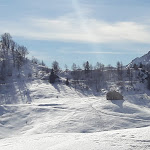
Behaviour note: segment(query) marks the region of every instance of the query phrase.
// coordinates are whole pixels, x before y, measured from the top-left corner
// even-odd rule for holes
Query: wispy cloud
[[[30,39],[41,40],[48,40],[69,41],[83,42],[98,43],[105,43],[126,42],[133,42],[146,43],[150,43],[150,28],[148,25],[134,22],[119,22],[111,23],[94,19],[90,19],[78,20],[78,18],[61,17],[56,19],[36,18],[32,18],[23,20],[16,22],[8,22],[10,21],[4,22],[0,21],[1,25],[0,27],[0,31],[1,33],[5,32],[9,32],[13,35],[22,37]]]
[[[131,53],[127,52],[123,52],[111,51],[75,51],[71,50],[71,51],[64,50],[60,50],[59,52],[65,54],[91,54],[96,55],[101,54],[105,54],[109,55],[107,54],[114,55],[120,55],[127,54],[132,55],[130,54],[135,54],[135,52],[129,52]],[[138,52],[138,54],[144,54],[142,52]]]

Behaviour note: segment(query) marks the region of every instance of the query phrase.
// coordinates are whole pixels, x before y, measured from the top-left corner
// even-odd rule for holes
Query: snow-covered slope
[[[108,131],[97,133],[81,134],[71,134],[73,133],[67,134],[58,133],[56,134],[42,134],[18,137],[3,139],[0,142],[0,149],[5,150],[149,150],[150,148],[150,136],[149,131],[150,133],[150,127],[143,127],[145,128],[126,129],[124,130]]]
[[[14,77],[10,77],[5,85],[1,85],[0,99],[3,103],[0,107],[0,149],[9,150],[17,150],[34,149],[39,150],[56,149],[71,149],[75,150],[84,149],[134,149],[149,149],[149,142],[147,134],[150,130],[149,125],[150,127],[150,100],[149,91],[146,90],[145,85],[141,83],[137,83],[134,88],[129,85],[128,81],[124,83],[124,89],[122,92],[125,100],[117,101],[110,101],[106,100],[106,93],[108,89],[119,90],[119,85],[113,82],[108,83],[107,89],[103,89],[99,96],[94,96],[91,89],[87,91],[82,91],[76,90],[70,86],[66,86],[63,82],[59,82],[52,85],[46,80],[40,80],[47,74],[43,71],[41,71],[41,66],[29,64],[24,66],[23,67],[19,77],[16,77],[17,74],[13,74]],[[27,77],[31,72],[32,76]],[[128,85],[128,90],[126,89]],[[140,128],[142,129],[135,129]]]
[[[49,75],[49,73],[47,73],[47,69],[46,67],[31,63],[29,60],[19,71],[15,69],[11,77],[7,77],[6,81],[5,82],[0,84],[0,104],[4,104],[23,103],[30,103],[33,101],[40,99],[62,97],[68,97],[68,93],[73,97],[82,97],[83,94],[75,90],[74,88],[66,86],[64,82],[53,84],[53,85],[49,83],[48,79]],[[43,80],[43,79],[47,79],[48,80]],[[63,78],[62,81],[64,80]]]
[[[132,61],[128,66],[130,66],[130,67],[134,65],[134,64],[139,65],[140,65],[141,62],[143,65],[150,65],[150,50],[149,52],[141,57],[138,57],[133,60]]]
[[[0,137],[2,138],[9,137],[13,137],[17,135],[27,135],[49,133],[89,133],[120,129],[142,127],[150,125],[150,97],[145,94],[139,94],[135,95],[130,93],[132,95],[125,96],[123,101],[110,101],[106,100],[105,96],[84,98],[75,98],[70,95],[70,98],[48,98],[40,99],[35,101],[30,104],[26,104],[0,105],[0,114],[1,115],[0,122]]]

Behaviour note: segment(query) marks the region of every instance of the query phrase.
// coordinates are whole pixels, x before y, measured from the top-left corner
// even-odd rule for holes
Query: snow
[[[80,90],[75,90],[72,86],[67,86],[62,82],[51,85],[45,80],[39,80],[44,77],[44,72],[40,71],[38,65],[30,65],[30,70],[26,65],[22,70],[19,78],[11,77],[5,85],[1,85],[0,98],[3,103],[0,106],[0,149],[7,150],[27,150],[25,149],[34,150],[32,149],[41,150],[80,150],[78,149],[87,150],[95,150],[106,149],[111,150],[144,149],[150,149],[150,135],[147,134],[150,132],[150,94],[143,83],[136,83],[134,88],[129,86],[128,82],[124,82],[124,90],[122,93],[125,100],[111,101],[106,100],[106,94],[108,89],[102,89],[100,94],[95,95],[91,88],[90,90],[84,92]],[[120,90],[118,86],[113,82],[110,82],[108,85],[110,89]],[[30,72],[33,77],[26,77]],[[13,101],[13,104],[8,102]],[[37,72],[41,72],[38,75]],[[126,90],[127,86],[129,90]]]
[[[20,136],[12,138],[4,139],[3,138],[0,142],[0,149],[7,150],[27,150],[25,149],[34,150],[81,150],[112,150],[127,150],[131,149],[142,150],[150,149],[150,135],[148,134],[150,131],[150,127],[146,127],[144,128],[130,129],[111,131],[107,131],[98,133],[94,133],[84,134],[79,133],[71,134],[73,133],[67,134],[57,133],[49,134],[45,133],[45,134],[32,135],[28,136]]]
[[[126,97],[124,101],[109,101],[104,97],[75,98],[60,98],[44,99],[40,99],[30,104],[23,104],[3,105],[1,106],[0,131],[0,137],[2,138],[7,137],[11,137],[15,135],[22,134],[31,134],[54,133],[89,133],[100,132],[108,130],[112,130],[129,128],[133,128],[147,126],[150,124],[150,120],[149,113],[150,115],[149,104],[149,100],[143,99],[145,100],[140,100],[141,94],[135,101],[132,96]],[[127,102],[126,98],[130,99]]]
[[[84,150],[99,149],[134,149],[149,149],[150,144],[148,142],[150,138],[147,134],[150,130],[150,119],[149,98],[147,95],[140,94],[135,96],[131,95],[126,96],[124,101],[110,101],[106,100],[105,96],[95,97],[85,97],[79,98],[75,97],[65,98],[48,98],[40,99],[36,100],[30,104],[11,104],[1,105],[0,110],[0,138],[1,136],[0,145],[0,149],[9,150],[9,149],[13,150],[37,149],[35,150],[47,149],[54,150],[61,149],[68,149],[76,150],[80,149]]]

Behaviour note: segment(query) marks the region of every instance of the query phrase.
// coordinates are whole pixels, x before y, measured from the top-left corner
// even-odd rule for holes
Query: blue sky
[[[114,67],[117,61],[122,61],[126,65],[133,59],[147,53],[150,49],[150,0],[31,0],[0,0],[0,33],[9,32],[18,43],[26,46],[30,52],[30,57],[32,55],[45,62],[49,66],[51,66],[52,61],[57,60],[62,68],[66,63],[69,67],[74,62],[82,67],[82,62],[87,61],[87,60],[94,65],[98,62],[104,63],[105,65],[112,64]]]

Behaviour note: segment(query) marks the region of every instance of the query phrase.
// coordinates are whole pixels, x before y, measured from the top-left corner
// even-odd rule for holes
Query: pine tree
[[[86,74],[88,74],[90,71],[90,66],[88,61],[83,64],[83,65],[85,73]]]
[[[56,76],[53,69],[52,68],[51,73],[49,78],[49,82],[53,84],[54,82],[55,84],[55,76]]]
[[[139,68],[143,68],[143,64],[141,63],[140,62]]]
[[[66,82],[67,87],[69,84],[69,79],[67,77]]]

